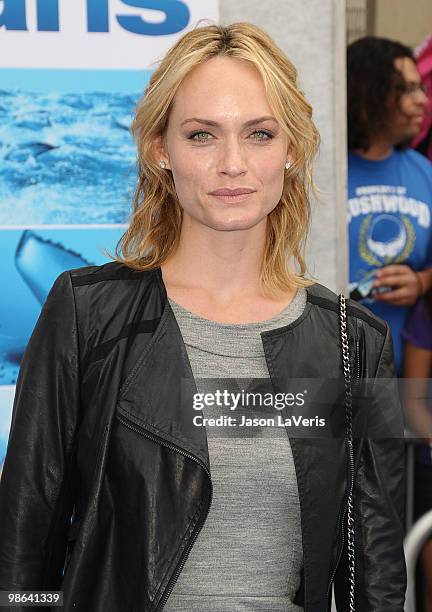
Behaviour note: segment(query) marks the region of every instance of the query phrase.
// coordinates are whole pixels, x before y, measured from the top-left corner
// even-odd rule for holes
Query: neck
[[[200,287],[211,294],[215,293],[223,297],[246,295],[258,291],[261,264],[264,253],[266,224],[266,219],[247,230],[218,231],[196,222],[184,213],[179,245],[176,251],[161,267],[167,283],[192,289],[196,287]]]
[[[393,151],[393,143],[391,143],[387,140],[377,140],[372,142],[370,146],[367,150],[359,149],[354,149],[354,152],[358,155],[366,159],[371,160],[383,160],[389,157]]]

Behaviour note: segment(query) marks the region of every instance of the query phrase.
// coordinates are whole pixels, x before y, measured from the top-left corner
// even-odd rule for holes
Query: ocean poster
[[[100,265],[110,260],[106,250],[113,254],[118,240],[127,227],[136,183],[136,146],[129,130],[135,105],[142,94],[150,73],[144,70],[13,68],[0,68],[0,267],[3,283],[0,301],[0,474],[5,455],[16,383],[23,354],[43,304],[54,281],[65,270],[90,265]]]
[[[130,127],[136,103],[142,94],[149,75],[146,71],[124,71],[96,70],[0,69],[0,226],[15,226],[41,224],[127,224],[136,181],[136,147],[130,132]]]

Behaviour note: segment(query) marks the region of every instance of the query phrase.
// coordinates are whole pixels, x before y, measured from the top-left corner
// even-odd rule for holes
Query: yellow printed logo
[[[411,222],[408,217],[404,215],[398,216],[387,214],[383,214],[375,216],[368,214],[361,223],[359,234],[359,253],[363,260],[371,265],[380,267],[392,263],[400,263],[406,260],[413,251],[415,242],[415,231]]]

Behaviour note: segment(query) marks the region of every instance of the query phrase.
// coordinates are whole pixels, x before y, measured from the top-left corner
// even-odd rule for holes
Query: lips
[[[253,192],[256,190],[249,188],[238,188],[234,189],[225,188],[221,189],[220,189],[210,192],[210,195],[223,196],[234,196],[248,194]]]

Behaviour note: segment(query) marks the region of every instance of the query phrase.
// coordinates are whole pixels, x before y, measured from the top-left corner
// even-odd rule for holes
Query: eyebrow
[[[215,127],[220,127],[220,123],[207,119],[194,117],[183,120],[180,125],[182,126],[186,124],[191,122],[195,122]],[[248,121],[243,124],[244,127],[255,125],[264,121],[269,120],[273,121],[277,123],[277,119],[272,116],[268,115],[253,119]]]

